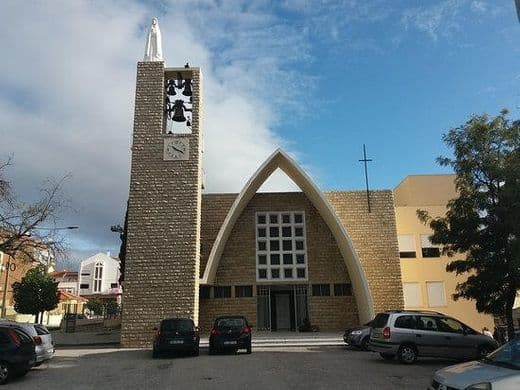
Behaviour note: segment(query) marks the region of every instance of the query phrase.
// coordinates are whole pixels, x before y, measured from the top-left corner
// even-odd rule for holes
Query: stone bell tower
[[[191,318],[198,324],[200,233],[202,176],[201,169],[202,148],[201,131],[201,69],[187,66],[180,68],[166,68],[162,59],[161,38],[158,24],[155,18],[148,36],[144,61],[137,64],[137,73],[128,214],[127,245],[124,282],[121,344],[126,347],[150,345],[155,327],[161,319],[175,317]]]

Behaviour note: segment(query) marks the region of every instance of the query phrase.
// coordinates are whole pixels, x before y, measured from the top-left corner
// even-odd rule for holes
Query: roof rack
[[[405,312],[418,313],[426,313],[431,314],[446,315],[446,314],[439,312],[428,310],[392,310],[388,312],[401,313]]]

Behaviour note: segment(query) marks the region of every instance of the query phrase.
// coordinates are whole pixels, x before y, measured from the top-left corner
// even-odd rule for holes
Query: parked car
[[[344,342],[348,345],[357,347],[363,350],[368,350],[368,344],[370,339],[371,325],[371,321],[363,325],[352,328],[346,330],[343,336]]]
[[[190,353],[195,356],[199,356],[199,346],[200,340],[199,331],[192,320],[184,318],[163,319],[159,326],[155,328],[156,332],[153,344],[152,358],[156,358],[164,353]]]
[[[473,361],[447,367],[435,372],[429,390],[474,389],[513,390],[520,389],[520,339],[514,339],[487,356],[478,361]]]
[[[36,360],[34,366],[40,366],[44,362],[51,359],[55,352],[54,342],[51,334],[45,326],[40,324],[23,323],[7,320],[0,320],[0,324],[6,324],[22,330],[32,338],[35,346]]]
[[[252,338],[251,333],[251,329],[245,317],[241,316],[225,316],[216,319],[210,333],[209,344],[209,353],[214,354],[223,351],[237,351],[244,348],[249,355],[251,352],[251,344]]]
[[[0,384],[4,384],[13,377],[25,375],[35,363],[36,359],[34,340],[29,335],[19,328],[4,323],[0,325]]]
[[[400,361],[407,364],[413,364],[418,357],[438,357],[460,359],[479,359],[498,348],[498,344],[493,338],[484,335],[455,319],[439,313],[423,311],[391,311],[383,313],[379,313],[372,322],[372,327],[369,345],[370,349],[379,353],[385,359],[393,359],[396,355]]]

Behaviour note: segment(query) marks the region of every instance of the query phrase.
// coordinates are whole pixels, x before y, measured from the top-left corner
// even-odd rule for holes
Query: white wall
[[[95,265],[97,263],[103,264],[103,269],[101,283],[101,291],[96,293],[106,294],[110,293],[111,285],[115,283],[119,286],[118,282],[119,278],[119,262],[108,255],[103,253],[100,253],[88,258],[81,262],[78,278],[78,286],[79,295],[87,295],[94,294],[94,287]],[[83,284],[88,284],[88,288],[84,289],[79,288]],[[89,274],[87,275],[82,274]]]

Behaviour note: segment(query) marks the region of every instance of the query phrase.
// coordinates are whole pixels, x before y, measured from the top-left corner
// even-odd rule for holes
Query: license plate
[[[237,341],[224,341],[224,345],[236,345],[237,343]]]
[[[184,344],[184,340],[170,340],[170,344]]]

